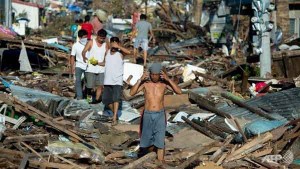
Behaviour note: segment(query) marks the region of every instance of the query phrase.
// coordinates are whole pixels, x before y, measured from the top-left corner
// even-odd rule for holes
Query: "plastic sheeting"
[[[270,121],[263,120],[259,120],[248,124],[245,127],[245,134],[248,136],[258,135],[272,130],[273,129],[277,128],[285,124],[286,122],[276,120]]]
[[[106,116],[112,116],[112,111],[105,109],[105,105],[101,104],[89,104],[85,101],[71,100],[67,98],[58,96],[47,92],[32,89],[18,86],[14,85],[9,85],[13,95],[19,99],[24,102],[35,102],[40,100],[48,107],[47,111],[51,107],[50,104],[54,102],[55,107],[52,106],[53,112],[48,112],[54,115],[64,115],[62,116],[77,118],[87,113],[93,113],[95,117],[91,117],[92,119],[99,120],[107,119]],[[119,119],[120,121],[129,122],[141,116],[137,109],[132,108],[128,102],[124,101],[120,105],[120,109],[118,113]]]
[[[56,142],[49,143],[47,147],[46,145],[46,149],[50,152],[54,154],[64,154],[75,155],[80,159],[89,159],[91,162],[96,163],[103,163],[105,159],[105,158],[102,151],[97,148],[93,149],[90,149],[84,145],[80,143],[74,143],[67,141],[54,141]]]
[[[120,105],[120,107],[118,111],[118,117],[120,121],[129,122],[134,120],[140,117],[140,114],[138,110],[132,108],[130,104],[127,102],[123,101]],[[105,109],[103,113],[103,115],[108,116],[113,116],[113,112],[111,110],[107,109]]]

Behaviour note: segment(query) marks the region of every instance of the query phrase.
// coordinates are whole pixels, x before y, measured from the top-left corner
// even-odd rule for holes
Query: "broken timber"
[[[219,139],[212,133],[208,130],[207,130],[203,127],[201,127],[197,124],[191,121],[187,118],[183,116],[181,118],[188,124],[201,133],[215,140],[221,140]]]
[[[200,76],[204,78],[208,79],[221,83],[225,85],[227,85],[227,81],[226,80],[217,78],[209,75],[194,71],[193,72],[196,76]]]
[[[182,169],[184,169],[190,165],[192,163],[198,159],[199,159],[199,156],[203,154],[208,151],[208,150],[214,146],[214,143],[211,144],[201,148],[199,151],[189,158],[184,162],[180,165],[175,168]]]
[[[213,126],[212,127],[211,123],[204,121],[205,122],[197,120],[193,120],[191,121],[201,126],[202,127],[207,129],[216,135],[224,139],[228,136],[223,132],[219,130]]]
[[[29,135],[19,136],[14,136],[6,137],[4,141],[3,140],[3,144],[6,144],[16,142],[30,141],[37,140],[41,140],[43,139],[48,140],[49,134],[37,134],[33,135]]]
[[[219,116],[226,118],[231,118],[231,115],[222,111],[217,109],[217,108],[214,107],[214,103],[213,103],[210,101],[206,99],[200,95],[196,93],[192,92],[189,92],[189,99],[193,100],[194,101],[202,108],[204,108],[218,115]]]
[[[66,129],[62,126],[54,123],[54,119],[48,115],[30,105],[21,101],[16,98],[13,97],[6,94],[0,94],[0,100],[1,100],[7,104],[12,106],[21,111],[29,115],[29,116],[33,116],[51,126],[55,129],[56,129],[82,142],[87,144],[87,142],[74,133]]]
[[[146,161],[151,160],[155,158],[156,158],[156,153],[154,152],[152,152],[142,157],[137,160],[130,163],[121,169],[132,169],[136,168]]]
[[[242,157],[244,154],[249,153],[256,150],[256,146],[259,145],[261,145],[266,142],[272,139],[273,137],[273,135],[269,132],[266,133],[260,136],[258,136],[251,141],[247,143],[237,150],[232,152],[228,157],[227,155],[226,162],[228,162],[234,160],[236,160],[237,156],[238,156]]]

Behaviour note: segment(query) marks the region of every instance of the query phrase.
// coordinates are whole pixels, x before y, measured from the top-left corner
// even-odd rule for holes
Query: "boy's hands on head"
[[[111,47],[115,48],[119,48],[119,44],[116,42],[112,42],[111,45]]]
[[[148,79],[149,77],[149,72],[148,71],[144,71],[143,76],[142,74],[141,80],[144,81]]]
[[[163,71],[161,69],[160,76],[162,80],[169,81],[170,79],[167,74]]]

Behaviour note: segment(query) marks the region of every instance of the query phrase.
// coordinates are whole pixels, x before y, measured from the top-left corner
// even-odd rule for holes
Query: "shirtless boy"
[[[166,117],[164,109],[164,96],[166,89],[172,90],[177,94],[181,94],[182,92],[180,88],[163,72],[161,64],[157,63],[153,63],[149,69],[150,75],[150,80],[148,73],[145,72],[143,75],[130,90],[130,95],[134,95],[142,90],[144,92],[145,102],[145,109],[143,114],[142,123],[142,131],[140,145],[141,148],[157,149],[158,160],[163,161],[164,157],[165,144],[164,143],[166,127]]]

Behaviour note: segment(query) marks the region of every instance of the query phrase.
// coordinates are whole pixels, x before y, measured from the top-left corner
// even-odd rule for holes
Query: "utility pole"
[[[262,49],[262,53],[260,55],[260,77],[266,77],[267,72],[268,73],[271,73],[271,66],[272,62],[271,57],[270,40],[270,32],[266,31],[262,33],[262,46],[261,44]],[[265,22],[269,22],[270,20],[270,14],[266,13],[264,13],[262,17]]]
[[[201,22],[202,11],[203,5],[203,0],[194,0],[194,20],[195,24],[199,26]]]
[[[253,0],[252,3],[252,8],[254,11],[254,15],[251,19],[252,25],[253,30],[256,31],[256,35],[253,36],[253,43],[252,41],[253,49],[253,53],[260,56],[260,77],[266,77],[267,73],[271,73],[271,63],[272,63],[271,59],[270,38],[270,32],[273,28],[274,26],[273,22],[270,21],[270,12],[274,10],[275,9],[275,5],[268,0]]]
[[[11,0],[5,0],[5,26],[7,27],[11,27],[12,23],[12,4]]]

